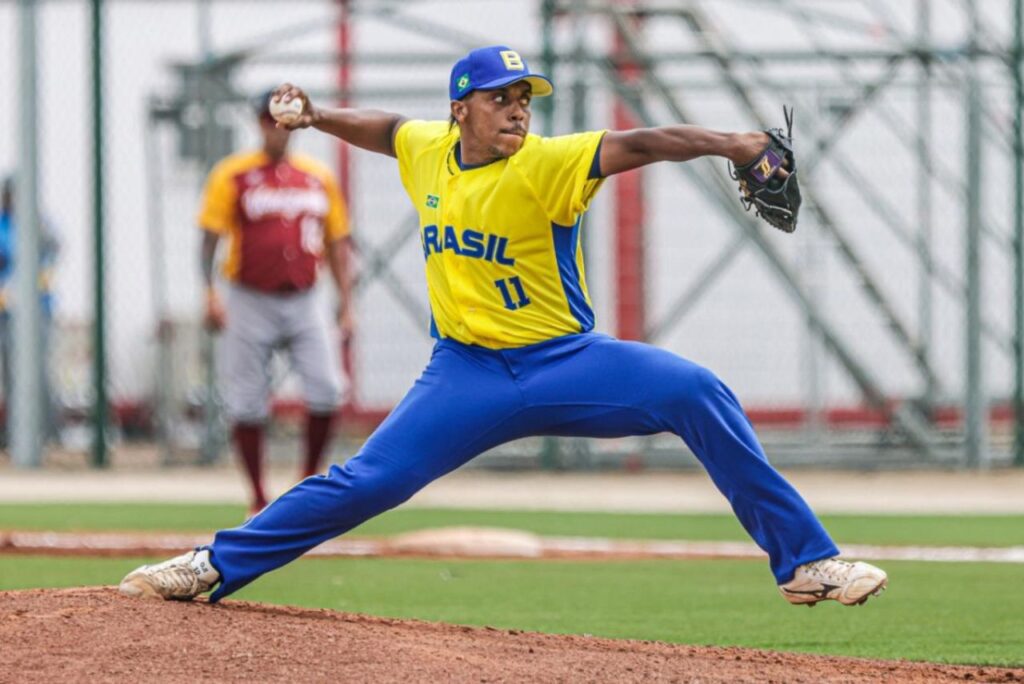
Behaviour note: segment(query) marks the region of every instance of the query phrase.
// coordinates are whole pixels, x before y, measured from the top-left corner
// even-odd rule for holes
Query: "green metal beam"
[[[556,67],[553,31],[554,17],[554,0],[542,0],[540,4],[541,12],[541,27],[542,35],[541,58],[541,72],[557,84],[554,71]],[[542,123],[542,132],[544,136],[552,136],[554,132],[554,97],[538,98],[537,103]]]
[[[107,466],[107,394],[106,337],[105,321],[106,315],[104,223],[104,163],[102,58],[103,44],[103,0],[91,0],[91,70],[92,74],[93,214],[94,282],[93,361],[93,385],[94,391],[92,460],[94,467],[101,468]]]

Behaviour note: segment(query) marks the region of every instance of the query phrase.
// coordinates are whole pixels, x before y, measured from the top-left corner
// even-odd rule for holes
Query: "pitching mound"
[[[455,626],[231,601],[216,606],[131,599],[120,596],[113,587],[0,592],[0,681],[191,681],[335,681],[410,682],[462,681],[485,682],[648,681],[757,682],[996,681],[1024,681],[1024,671],[804,656],[734,648],[708,648]]]

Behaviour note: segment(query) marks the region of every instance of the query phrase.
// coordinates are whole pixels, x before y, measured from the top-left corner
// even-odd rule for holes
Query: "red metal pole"
[[[622,339],[643,340],[646,322],[644,218],[645,212],[643,173],[642,168],[616,175],[614,192],[615,238],[616,320],[617,336]],[[638,123],[622,100],[616,97],[613,106],[613,127],[620,130],[637,127]],[[620,79],[627,85],[638,80],[641,76],[640,66],[630,61],[621,61],[617,70]],[[617,29],[614,38],[614,54],[620,61],[627,55],[624,40]]]
[[[337,84],[340,92],[339,107],[350,107],[351,68],[350,63],[352,40],[350,22],[350,0],[337,0],[339,7],[338,27],[337,31],[339,67]],[[351,160],[350,149],[347,143],[339,141],[337,148],[337,161],[339,185],[347,206],[350,222],[354,217],[354,208],[351,187]],[[355,366],[353,349],[355,340],[348,340],[341,348],[342,364],[348,379],[348,390],[346,399],[347,409],[358,413],[358,377]],[[353,302],[345,302],[346,306],[351,306]]]
[[[350,106],[351,69],[349,65],[349,59],[352,53],[351,12],[350,0],[337,0],[338,8],[338,89],[341,93],[337,106]],[[348,390],[342,410],[347,413],[359,413],[358,402],[359,378],[355,368],[355,340],[347,340],[341,347],[341,365],[348,379]],[[353,221],[355,214],[352,199],[352,158],[348,144],[338,140],[338,183],[348,211],[349,222]],[[354,302],[347,302],[347,306],[352,306]],[[349,268],[354,267],[350,260]]]
[[[341,108],[350,106],[349,90],[351,83],[351,77],[350,60],[352,45],[350,25],[350,0],[338,0],[339,9],[338,32],[338,51],[340,59],[338,77],[338,86],[341,96],[338,103]],[[347,144],[338,142],[338,168],[340,187],[347,202],[351,203],[350,190],[350,159],[349,148]]]

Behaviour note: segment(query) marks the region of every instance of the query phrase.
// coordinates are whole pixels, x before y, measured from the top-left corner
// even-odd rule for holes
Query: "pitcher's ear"
[[[451,122],[461,124],[465,119],[467,114],[468,108],[465,102],[460,100],[451,101]]]

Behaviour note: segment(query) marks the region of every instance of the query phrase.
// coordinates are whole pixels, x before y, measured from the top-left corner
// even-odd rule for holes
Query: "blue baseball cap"
[[[460,100],[475,90],[487,90],[500,88],[519,81],[527,81],[532,85],[532,96],[547,96],[553,92],[553,87],[549,79],[542,74],[531,72],[526,62],[518,52],[502,45],[494,45],[473,50],[455,64],[451,72],[449,90],[451,100]]]

